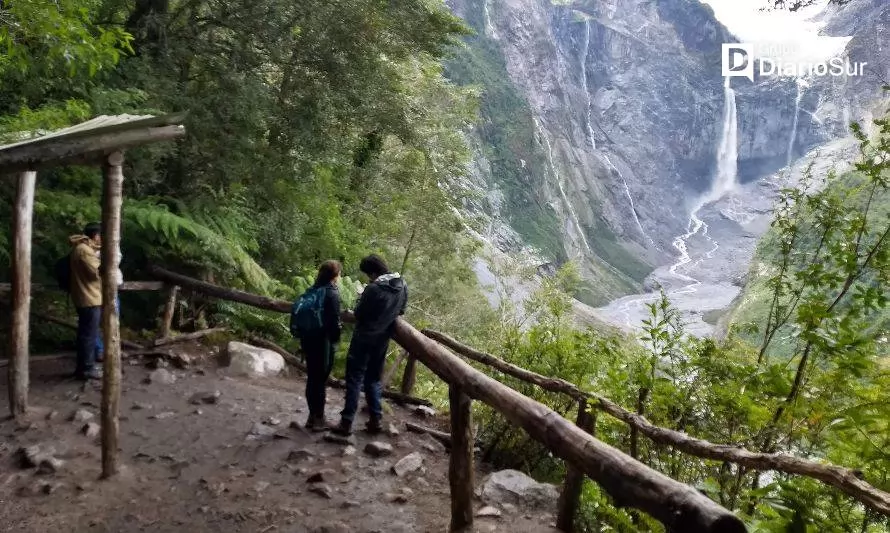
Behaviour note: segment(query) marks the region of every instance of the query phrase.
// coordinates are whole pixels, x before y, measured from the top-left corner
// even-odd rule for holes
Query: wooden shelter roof
[[[0,147],[0,174],[17,172],[64,164],[91,164],[99,162],[102,156],[112,152],[139,145],[182,137],[185,133],[185,128],[181,123],[186,116],[185,112],[160,116],[140,115],[103,115],[77,125],[54,131],[50,133]]]

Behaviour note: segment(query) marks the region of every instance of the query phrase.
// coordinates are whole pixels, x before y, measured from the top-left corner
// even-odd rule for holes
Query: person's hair
[[[361,260],[359,267],[360,271],[370,276],[378,276],[386,274],[390,272],[388,267],[384,260],[375,254],[371,254]]]
[[[327,260],[320,265],[315,282],[316,286],[323,286],[333,281],[342,271],[342,266],[340,262],[335,260]]]
[[[94,222],[86,225],[83,231],[84,235],[91,239],[95,237],[96,234],[101,234],[101,226],[99,222]]]

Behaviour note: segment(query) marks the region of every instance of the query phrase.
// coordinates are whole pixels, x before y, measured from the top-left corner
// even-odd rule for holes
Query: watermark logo
[[[722,48],[722,74],[723,78],[744,77],[754,82],[755,69],[760,76],[808,77],[823,76],[863,76],[868,62],[851,62],[845,57],[832,57],[828,59],[809,57],[787,44],[770,45],[766,44],[757,45],[750,43],[723,43]]]
[[[754,80],[754,46],[751,44],[739,43],[724,43],[722,47],[722,75],[724,78],[735,77],[747,77],[752,83]]]

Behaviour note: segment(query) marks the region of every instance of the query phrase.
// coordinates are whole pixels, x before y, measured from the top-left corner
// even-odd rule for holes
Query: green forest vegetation
[[[877,133],[869,138],[857,129],[863,151],[853,174],[830,178],[825,188],[785,190],[772,231],[759,250],[758,261],[771,264],[758,290],[765,295],[721,341],[688,337],[666,298],[652,305],[644,334],[637,340],[574,325],[570,298],[582,285],[571,262],[541,285],[522,311],[505,302],[491,310],[470,268],[477,246],[467,238],[460,209],[468,193],[461,184],[471,155],[465,139],[485,105],[521,106],[517,96],[502,88],[502,96],[488,101],[477,72],[499,60],[481,46],[465,48],[470,29],[437,0],[343,1],[235,0],[23,0],[3,2],[0,14],[0,137],[9,142],[103,114],[188,112],[186,140],[126,153],[123,262],[125,278],[138,280],[150,262],[222,284],[291,299],[307,285],[319,261],[339,257],[354,278],[358,258],[369,252],[383,253],[411,284],[410,322],[446,332],[479,349],[539,373],[561,377],[647,417],[652,423],[703,439],[764,452],[779,451],[856,469],[871,485],[890,491],[890,411],[885,322],[890,271],[888,185],[890,178],[890,120],[876,121]],[[760,473],[729,463],[694,458],[651,442],[601,413],[595,435],[671,477],[694,486],[744,518],[752,532],[881,532],[890,529],[888,517],[813,479],[772,472]],[[52,264],[67,250],[67,236],[99,216],[100,175],[96,169],[70,167],[39,174],[34,241],[35,282],[51,283]],[[558,483],[565,465],[496,414],[477,405],[484,459]],[[239,306],[187,298],[179,312],[181,329],[222,322],[239,334],[256,333],[286,342],[285,318]],[[618,509],[588,480],[577,525],[581,531],[664,531],[648,517]],[[153,326],[155,296],[124,294],[122,318],[130,336]],[[0,188],[0,277],[8,280],[11,180]],[[553,238],[552,222],[514,191],[514,205],[527,207],[528,234],[538,234],[542,248]],[[498,374],[514,388],[574,419],[571,403]],[[507,137],[491,145],[493,162],[500,151],[535,144],[528,131],[494,129]],[[421,370],[416,394],[447,402],[443,383]],[[56,346],[71,333],[35,327],[35,345]],[[43,293],[33,306],[67,312],[63,299]],[[347,304],[355,297],[355,280],[346,278],[342,292]],[[522,179],[508,172],[503,183]]]

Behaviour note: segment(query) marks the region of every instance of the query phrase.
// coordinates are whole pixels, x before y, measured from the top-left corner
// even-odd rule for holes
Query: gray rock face
[[[671,241],[685,230],[694,199],[709,189],[716,173],[725,98],[720,68],[722,43],[737,41],[705,6],[695,0],[612,0],[608,2],[557,2],[549,0],[450,0],[448,5],[480,34],[469,39],[469,46],[489,54],[500,53],[511,85],[527,103],[529,118],[518,117],[507,126],[528,132],[509,152],[487,150],[485,128],[491,128],[491,117],[483,117],[484,128],[470,141],[477,158],[473,166],[474,186],[488,197],[484,205],[469,206],[469,211],[487,213],[493,222],[507,220],[524,205],[515,198],[504,202],[503,190],[524,188],[524,203],[540,205],[556,226],[562,251],[541,250],[548,260],[579,259],[583,276],[598,281],[595,305],[639,289],[648,267],[672,262],[676,255]],[[874,75],[843,79],[819,78],[798,92],[798,84],[790,78],[733,78],[738,115],[738,178],[743,184],[770,175],[814,148],[845,135],[848,120],[870,119],[887,107],[879,105],[881,80],[890,79],[890,56],[885,51],[890,23],[890,4],[884,0],[861,0],[827,9],[823,16],[827,35],[854,36],[845,50],[851,61],[868,62]],[[501,250],[514,251],[518,246],[497,230],[486,235]],[[512,158],[510,182],[502,174],[497,159]],[[534,232],[513,221],[514,230],[529,242]],[[501,102],[489,102],[497,110]]]
[[[535,508],[550,511],[556,508],[557,501],[559,497],[559,491],[554,485],[538,482],[521,472],[513,470],[503,470],[492,474],[486,477],[482,484],[481,493],[482,500],[490,505],[501,507],[505,504],[510,504],[525,508]]]

